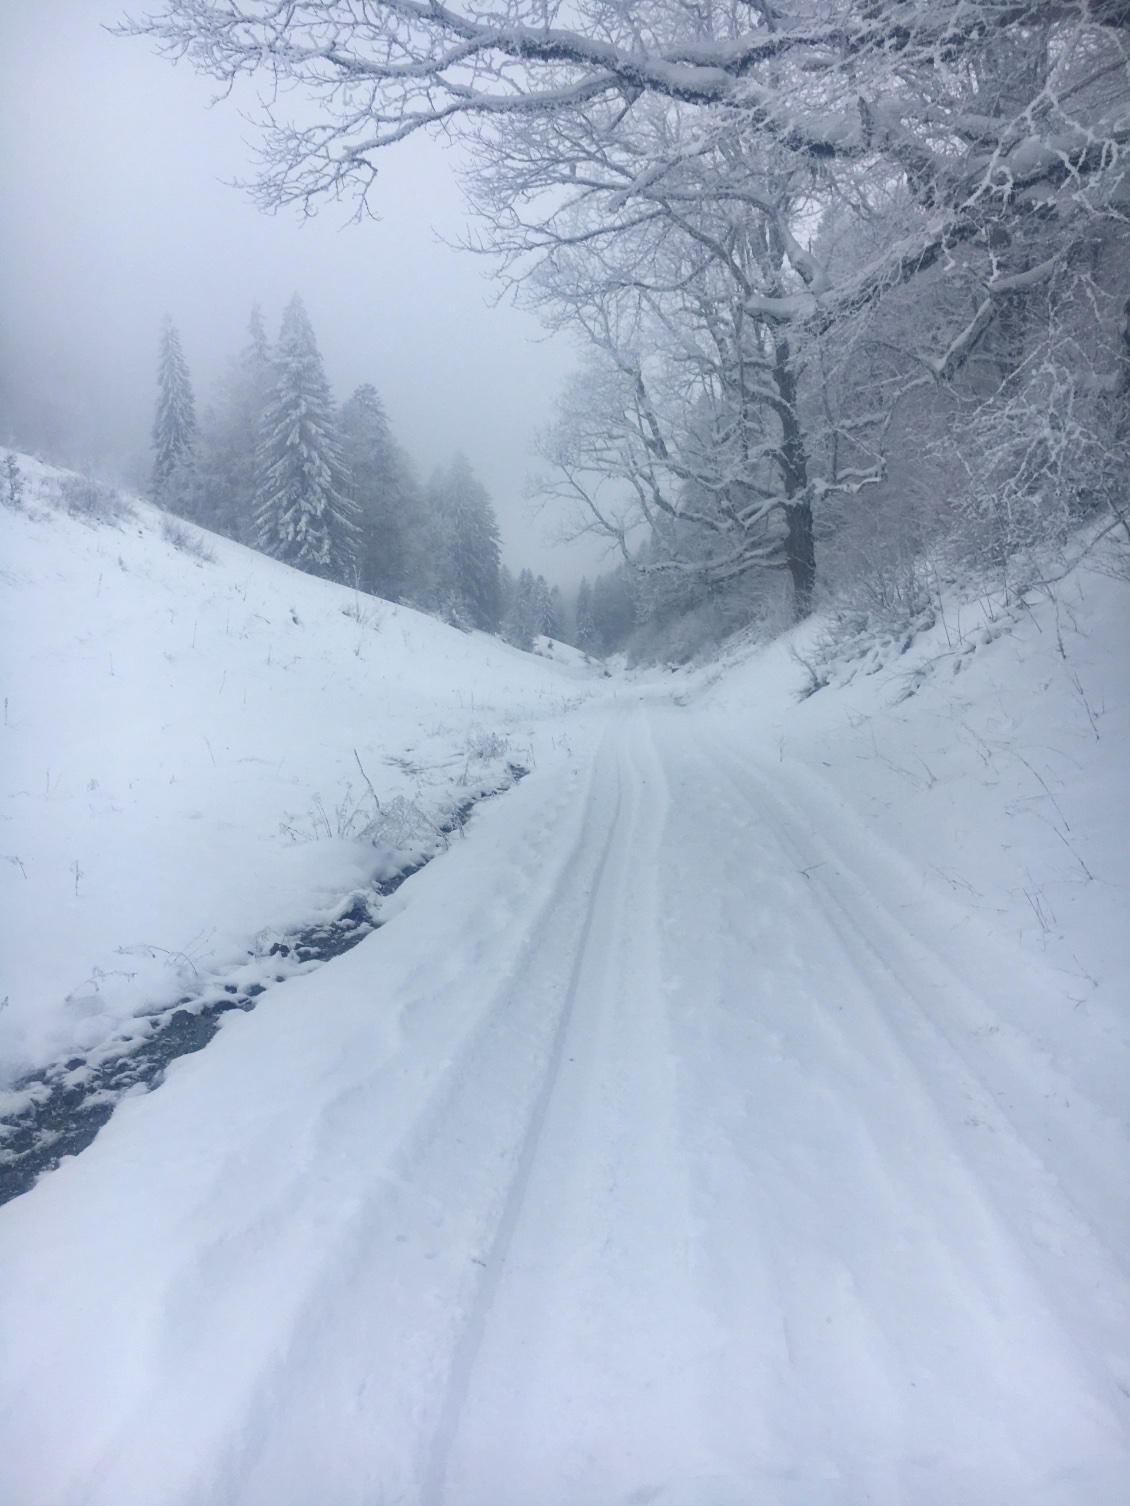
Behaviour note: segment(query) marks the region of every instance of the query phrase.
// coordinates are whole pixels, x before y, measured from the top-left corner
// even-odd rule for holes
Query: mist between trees
[[[944,582],[984,575],[1008,592],[1022,591],[1078,526],[1101,516],[1126,529],[1130,377],[1130,8],[1113,0],[752,0],[690,7],[662,0],[430,7],[399,0],[301,0],[282,8],[265,0],[170,0],[133,27],[224,82],[267,72],[280,100],[297,84],[314,112],[312,126],[267,115],[258,196],[268,206],[374,194],[379,154],[421,128],[459,133],[470,155],[465,186],[478,223],[474,247],[495,257],[501,280],[551,327],[581,335],[589,353],[542,442],[542,492],[618,551],[622,568],[578,602],[576,635],[603,609],[603,647],[631,638],[639,655],[684,657],[742,624],[782,625],[825,599],[844,624],[911,623],[932,611]]]
[[[258,307],[251,313],[245,346],[233,361],[219,393],[198,418],[191,378],[175,326],[167,320],[160,336],[152,486],[154,498],[168,510],[298,568],[391,600],[407,602],[458,627],[500,634],[520,647],[530,648],[537,633],[556,638],[568,632],[562,593],[526,569],[516,578],[500,564],[499,529],[489,497],[462,455],[421,485],[393,436],[377,390],[363,384],[340,406],[335,405],[311,323],[297,295],[283,314],[278,340],[272,348]]]

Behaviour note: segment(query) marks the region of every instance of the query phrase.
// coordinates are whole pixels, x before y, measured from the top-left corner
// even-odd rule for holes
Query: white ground
[[[45,671],[38,648],[54,617],[36,606],[29,681],[11,694],[24,769],[47,757],[66,777],[15,799],[27,887],[54,873],[21,916],[20,979],[46,981],[20,1008],[10,1061],[68,1048],[78,1029],[61,983],[135,926],[130,907],[164,884],[180,898],[186,935],[214,926],[232,948],[373,861],[349,842],[290,845],[265,816],[363,761],[418,756],[421,731],[440,718],[431,764],[470,736],[452,704],[476,690],[475,727],[532,748],[530,778],[478,810],[463,840],[399,890],[385,926],[346,956],[271,990],[253,1013],[231,1015],[206,1051],[175,1063],[159,1091],[125,1100],[91,1148],[0,1211],[0,1502],[30,1506],[859,1506],[1120,1506],[1130,1495],[1127,1239],[1127,891],[1125,583],[1090,574],[1014,620],[943,625],[902,659],[797,704],[803,674],[786,649],[736,651],[712,673],[606,680],[400,614],[356,656],[347,596],[232,549],[198,571],[157,541],[144,514],[126,533],[9,516],[20,621],[58,574],[89,639]],[[269,623],[255,647],[306,645],[284,680],[242,670],[255,725],[295,746],[299,784],[283,791],[272,767],[197,756],[230,637],[169,649],[161,603],[185,638],[204,586],[223,604],[235,572]],[[115,831],[140,876],[114,900],[94,883],[70,905],[59,803],[99,853],[78,789],[87,769],[116,795]],[[122,712],[99,664],[110,640],[155,663],[141,623],[176,661]],[[105,620],[89,598],[96,572],[128,542],[129,575]],[[82,652],[100,676],[75,717],[77,756],[58,699],[83,695]],[[338,854],[294,868],[276,891],[269,873],[281,853]],[[104,982],[100,1025],[128,1017],[129,999]],[[356,700],[390,699],[368,741]],[[222,725],[234,748],[257,746],[239,717]]]

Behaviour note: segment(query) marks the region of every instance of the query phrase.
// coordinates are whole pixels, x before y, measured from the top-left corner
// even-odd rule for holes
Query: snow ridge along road
[[[373,938],[224,1028],[205,1054],[179,1062],[158,1094],[125,1103],[94,1146],[0,1216],[1,1500],[44,1506],[640,1506],[1116,1506],[1127,1491],[1125,1272],[1118,1258],[1115,1130],[1076,1093],[1084,1133],[1072,1138],[1066,1112],[1043,1110],[1056,1070],[1014,1024],[990,1033],[996,979],[983,946],[963,959],[941,934],[922,934],[891,900],[894,859],[861,841],[829,792],[818,793],[821,836],[795,815],[789,789],[694,711],[641,704],[610,715],[604,736],[582,738],[568,779],[532,778],[476,817],[467,841],[412,880],[410,903]]]

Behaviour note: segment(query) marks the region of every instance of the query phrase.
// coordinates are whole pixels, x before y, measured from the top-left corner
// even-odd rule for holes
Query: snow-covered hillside
[[[0,1210],[0,1501],[26,1506],[613,1506],[1122,1506],[1130,1481],[1129,1075],[1126,582],[1089,565],[1025,607],[964,606],[907,646],[871,651],[805,699],[817,622],[768,647],[735,645],[709,670],[607,677],[573,658],[526,655],[304,577],[217,540],[209,562],[169,545],[149,509],[99,528],[64,515],[39,495],[8,514],[6,609],[19,629],[4,734],[19,771],[6,813],[5,882],[20,905],[5,1029],[8,1069],[94,1046],[150,1004],[311,918],[413,851],[317,833],[366,772],[384,809],[424,812],[431,831],[471,791],[512,784],[382,907],[383,926],[345,954],[271,987],[149,1092],[127,1095],[92,1145]]]
[[[555,752],[542,732],[593,683],[593,670],[531,658],[481,634],[464,635],[419,614],[293,571],[239,545],[181,524],[139,500],[114,519],[112,494],[81,488],[73,513],[58,496],[65,475],[21,456],[25,509],[0,509],[5,573],[3,594],[5,807],[0,869],[7,934],[0,989],[0,1090],[28,1069],[97,1046],[140,1010],[168,1004],[201,979],[245,960],[261,932],[269,937],[334,912],[361,886],[436,845],[436,828],[467,798],[508,781],[507,764],[526,766]],[[353,838],[373,826],[379,844]]]

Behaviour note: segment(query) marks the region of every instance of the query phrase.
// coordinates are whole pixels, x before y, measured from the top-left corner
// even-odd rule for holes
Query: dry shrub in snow
[[[342,615],[357,622],[358,626],[362,628],[371,628],[375,631],[379,631],[381,626],[381,619],[375,603],[371,598],[362,599],[359,595],[350,603],[341,608]]]
[[[486,762],[505,757],[509,749],[508,741],[499,734],[482,730],[476,730],[469,735],[464,746],[469,759]]]
[[[304,816],[288,815],[280,825],[280,832],[295,841],[313,841],[334,838],[361,840],[370,839],[376,818],[381,815],[381,808],[375,796],[367,789],[355,795],[352,785],[347,783],[340,797],[328,812],[320,794],[314,794],[311,810]]]
[[[842,642],[868,632],[897,633],[913,625],[930,626],[937,603],[938,557],[942,542],[936,495],[943,490],[941,481],[935,478],[933,488],[902,482],[854,500],[825,546],[825,569],[821,595],[832,637]]]
[[[0,503],[16,510],[22,509],[24,496],[24,485],[23,476],[15,456],[9,452],[5,458],[3,466],[0,470]]]
[[[368,789],[355,793],[351,784],[347,783],[339,799],[328,810],[320,794],[316,794],[309,812],[304,816],[288,815],[280,825],[280,832],[295,842],[317,841],[336,838],[364,842],[398,851],[409,850],[413,853],[446,844],[446,835],[418,803],[399,795],[383,803]]]
[[[216,562],[216,554],[196,532],[187,527],[169,514],[162,518],[160,531],[162,538],[200,564]]]
[[[115,524],[134,515],[134,508],[116,490],[90,478],[78,475],[70,475],[62,478],[58,485],[58,500],[63,509],[71,516],[93,524]]]

